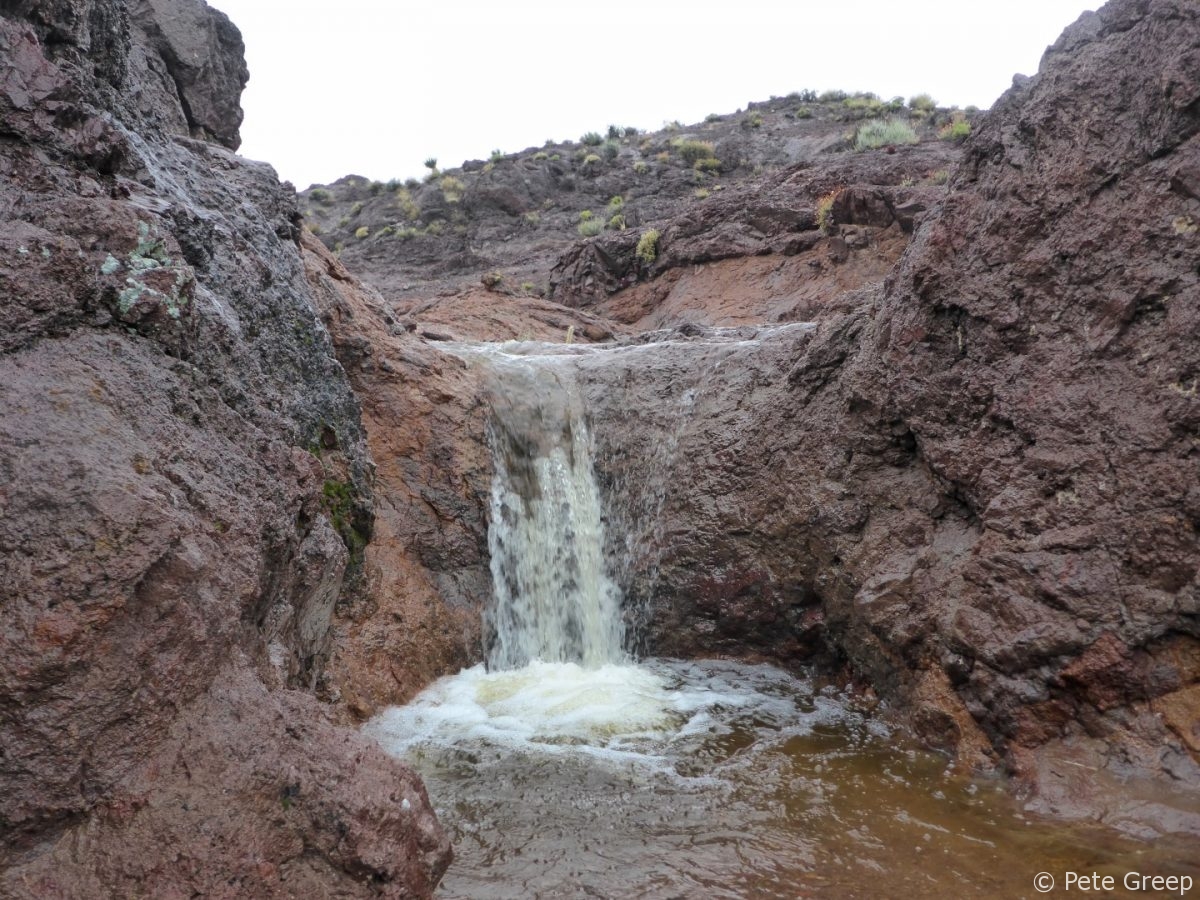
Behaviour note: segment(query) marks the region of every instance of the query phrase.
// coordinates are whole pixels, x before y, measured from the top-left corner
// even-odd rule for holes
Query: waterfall
[[[534,661],[578,663],[588,668],[625,660],[620,592],[608,570],[600,495],[592,466],[592,442],[579,392],[562,357],[493,357],[489,359],[492,378],[490,439],[494,461],[489,536],[494,602],[486,617],[490,642],[488,661],[490,669],[513,669]]]

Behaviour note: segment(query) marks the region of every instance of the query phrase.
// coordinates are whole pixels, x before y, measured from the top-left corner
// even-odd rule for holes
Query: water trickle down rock
[[[487,354],[493,415],[490,428],[495,468],[492,490],[489,543],[495,599],[487,614],[488,662],[494,668],[515,668],[533,660],[578,662],[590,667],[623,660],[624,630],[620,614],[620,593],[608,570],[600,495],[592,466],[592,444],[581,397],[563,357],[510,357]]]

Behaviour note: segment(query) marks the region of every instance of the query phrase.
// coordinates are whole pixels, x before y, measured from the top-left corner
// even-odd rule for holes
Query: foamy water
[[[847,719],[852,715],[843,706],[813,695],[807,683],[769,666],[651,660],[642,663],[610,664],[589,668],[577,664],[536,661],[519,669],[488,672],[482,664],[440,680],[404,707],[390,708],[365,726],[365,731],[398,757],[472,747],[532,754],[579,754],[673,770],[676,757],[685,758],[695,738],[722,733],[754,721],[765,727],[798,731],[813,723]]]
[[[367,734],[420,772],[456,852],[438,894],[445,900],[526,900],[530,898],[872,898],[916,894],[925,898],[1030,896],[1036,873],[1067,871],[1193,873],[1195,865],[1164,841],[1151,851],[1105,832],[1028,821],[1000,782],[971,780],[941,756],[920,750],[892,733],[855,693],[766,666],[723,661],[630,660],[614,560],[605,557],[606,526],[624,521],[618,546],[658,535],[654,522],[607,512],[592,467],[592,438],[574,367],[606,364],[599,352],[574,348],[553,351],[537,346],[503,349],[459,346],[455,352],[490,372],[491,434],[495,469],[489,535],[494,595],[485,615],[488,662],[437,681],[406,706],[386,710],[363,727]],[[640,471],[657,483],[638,486],[645,518],[663,507],[675,448],[667,439]],[[629,360],[651,362],[659,357],[652,346],[614,350]],[[717,335],[732,351],[773,334]],[[682,416],[692,408],[686,392],[678,405]]]

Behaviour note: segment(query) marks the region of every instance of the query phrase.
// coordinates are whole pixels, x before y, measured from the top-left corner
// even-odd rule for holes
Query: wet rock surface
[[[443,350],[446,340],[520,338],[613,344],[577,351],[576,380],[589,399],[611,546],[639,651],[811,663],[870,685],[920,738],[973,766],[1014,771],[1039,812],[1098,819],[1135,834],[1200,833],[1200,630],[1197,626],[1197,297],[1200,292],[1200,24],[1195,6],[1175,0],[1117,0],[1081,19],[981,121],[965,148],[935,140],[939,114],[920,122],[921,144],[853,153],[846,138],[851,106],[786,97],[692,127],[614,138],[611,150],[564,144],[476,163],[407,187],[350,178],[295,199],[268,167],[235,157],[244,71],[236,28],[201,3],[177,1],[22,3],[0,14],[0,413],[0,577],[6,589],[0,654],[0,880],[13,897],[142,892],[426,896],[449,861],[449,849],[415,777],[343,728],[481,656],[480,609],[491,597],[486,525],[491,471],[482,372]],[[680,141],[711,142],[713,166],[693,168]],[[575,230],[585,209],[609,227],[585,240]],[[649,228],[660,232],[651,255],[638,247]]]
[[[234,157],[245,69],[236,28],[201,2],[9,3],[0,8],[0,314],[0,409],[5,425],[0,456],[0,581],[4,587],[0,650],[0,863],[5,897],[228,893],[239,883],[253,896],[428,894],[450,858],[415,776],[332,724],[311,692],[324,686],[335,605],[356,590],[372,519],[371,468],[359,409],[305,279],[295,201],[269,167]]]
[[[1197,682],[1196,401],[1200,104],[1196,76],[1200,26],[1194,6],[1169,0],[1115,0],[1070,27],[1047,54],[1037,77],[1021,79],[978,124],[944,194],[930,178],[927,146],[838,155],[834,141],[812,157],[652,218],[661,235],[653,260],[637,258],[638,234],[613,230],[560,251],[549,279],[553,301],[615,322],[614,335],[673,329],[630,339],[648,345],[641,360],[623,351],[578,370],[594,407],[597,464],[621,538],[610,536],[644,649],[683,656],[721,654],[843,667],[878,690],[921,738],[975,766],[1015,771],[1041,811],[1100,819],[1130,832],[1199,832],[1200,760],[1196,752]],[[378,276],[395,311],[450,270],[404,253],[404,289]],[[742,344],[708,327],[815,319],[816,329],[760,331]],[[369,240],[343,259],[369,278],[390,265],[383,245]],[[819,202],[829,196],[833,225],[818,229]],[[458,322],[458,334],[479,335],[472,313]],[[453,299],[436,303],[452,331]]]
[[[479,651],[480,606],[490,594],[486,512],[492,465],[484,434],[485,413],[477,381],[467,375],[461,362],[414,334],[390,313],[376,291],[359,284],[318,241],[307,235],[303,241],[306,275],[349,380],[363,401],[363,419],[375,467],[374,489],[378,497],[372,539],[365,549],[361,589],[340,604],[335,620],[336,634],[329,670],[330,688],[352,716],[362,719],[390,703],[403,702],[437,677],[474,661]]]

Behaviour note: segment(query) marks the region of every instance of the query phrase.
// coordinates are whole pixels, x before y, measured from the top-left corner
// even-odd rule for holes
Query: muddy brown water
[[[474,900],[545,898],[923,898],[1081,896],[1169,896],[1165,891],[1132,893],[1122,887],[1129,873],[1192,880],[1188,893],[1200,898],[1200,850],[1195,842],[1139,843],[1109,830],[1042,821],[1025,814],[1007,785],[957,773],[946,758],[917,749],[887,727],[883,716],[848,692],[767,666],[711,661],[630,660],[621,618],[620,559],[606,557],[606,521],[625,524],[616,546],[653,544],[655,513],[670,483],[671,440],[664,460],[647,460],[639,515],[619,516],[596,486],[580,366],[647,365],[661,358],[661,347],[600,350],[542,345],[450,347],[480,373],[493,411],[491,434],[495,469],[489,535],[494,598],[485,616],[489,663],[440,680],[406,706],[387,710],[365,726],[366,732],[422,773],[434,806],[453,839],[456,856],[438,896]],[[692,347],[707,371],[764,340],[802,340],[806,331],[792,327],[748,338],[736,331]],[[1113,890],[1088,890],[1070,874],[1112,878]],[[683,420],[691,412],[687,391],[672,407]]]
[[[1128,873],[1192,878],[1193,888],[1183,896],[1200,896],[1200,856],[1193,841],[1138,842],[1106,829],[1049,822],[1026,815],[1003,782],[964,778],[944,757],[909,746],[851,695],[768,667],[725,662],[648,661],[601,671],[543,663],[517,672],[487,673],[480,667],[439,682],[408,707],[392,710],[367,726],[371,734],[421,772],[439,816],[452,835],[456,857],[437,896],[478,900],[514,898],[798,898],[1124,896],[1179,896],[1179,892],[1129,892],[1120,886]],[[1113,877],[1112,891],[1063,889],[1067,872]],[[1056,888],[1041,894],[1033,881],[1041,872],[1054,876]]]

